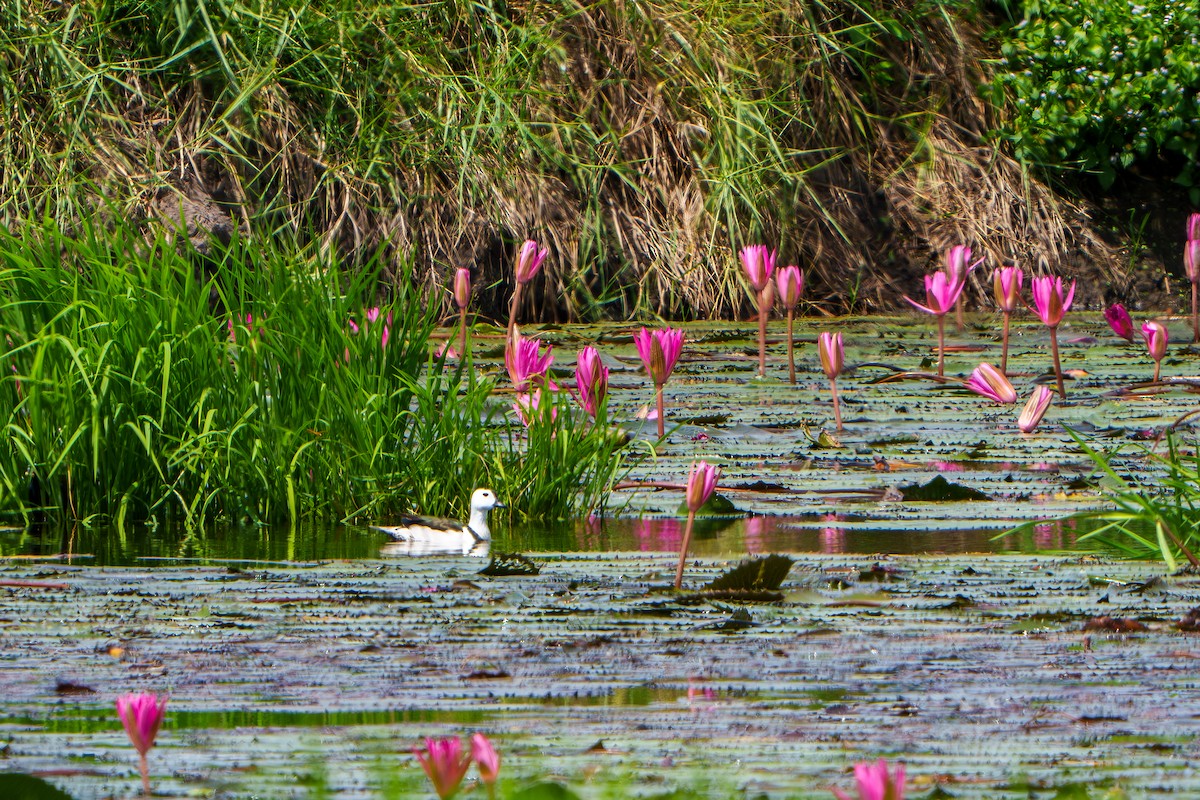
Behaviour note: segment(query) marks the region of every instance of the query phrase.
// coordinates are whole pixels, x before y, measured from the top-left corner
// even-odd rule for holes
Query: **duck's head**
[[[489,489],[483,488],[474,490],[471,501],[471,508],[473,512],[476,511],[487,512],[494,508],[505,508],[504,504],[499,501],[494,492]]]

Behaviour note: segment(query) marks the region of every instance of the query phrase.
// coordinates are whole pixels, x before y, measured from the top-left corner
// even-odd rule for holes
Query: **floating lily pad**
[[[933,502],[958,501],[987,501],[992,499],[987,495],[972,488],[948,481],[939,474],[923,485],[914,484],[899,487],[904,501]]]

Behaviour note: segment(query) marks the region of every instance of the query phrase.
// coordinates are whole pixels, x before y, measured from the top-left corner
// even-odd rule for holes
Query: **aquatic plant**
[[[1048,276],[1037,276],[1032,279],[1032,294],[1036,313],[1050,331],[1053,362],[1059,396],[1065,399],[1066,394],[1059,354],[1057,338],[1057,329],[1065,314],[1071,307],[1076,285],[1073,280],[1070,287],[1064,294],[1063,282],[1060,277]]]
[[[993,290],[997,306],[1001,309],[1003,315],[1001,372],[1007,375],[1007,363],[1008,359],[1011,316],[1019,304],[1024,272],[1018,267],[1012,265],[995,269],[993,273]]]
[[[1133,336],[1133,323],[1127,311],[1122,304],[1117,303],[1103,310],[1104,316],[1113,332],[1118,336],[1128,341],[1132,342]]]
[[[514,289],[510,304],[510,310],[506,341],[512,343],[516,330],[516,315],[519,308],[520,298],[523,287],[531,281],[537,274],[547,256],[547,251],[532,240],[526,240],[522,245],[518,253],[514,270]]]
[[[804,282],[804,273],[798,266],[791,265],[781,268],[776,274],[776,282],[780,299],[786,309],[786,331],[789,375],[789,382],[794,385],[796,381],[794,354],[794,339],[793,335],[795,308],[803,292]]]
[[[603,365],[596,347],[587,346],[579,352],[576,364],[576,397],[580,405],[592,419],[597,419],[605,405],[609,373],[609,368]]]
[[[880,759],[874,764],[862,762],[855,765],[854,770],[858,800],[904,800],[906,779],[905,766],[899,763],[894,770],[889,770],[886,760]],[[833,788],[833,793],[840,800],[852,800],[851,796],[839,789]]]
[[[552,422],[557,417],[559,411],[552,402],[542,403],[543,389],[539,387],[530,392],[518,392],[512,407],[521,421],[527,428],[548,414]]]
[[[1193,343],[1200,342],[1200,306],[1198,306],[1198,283],[1200,283],[1200,213],[1193,213],[1189,215],[1187,226],[1187,239],[1185,243],[1184,258],[1185,274],[1191,286],[1191,316],[1193,332]]]
[[[465,357],[467,353],[467,311],[472,297],[472,284],[470,268],[456,268],[453,290],[454,301],[459,310],[460,345],[459,350],[461,356]]]
[[[476,733],[471,736],[471,756],[478,770],[480,779],[487,787],[490,799],[495,797],[495,786],[500,772],[500,757],[490,740],[484,734]]]
[[[1165,325],[1157,321],[1152,320],[1143,323],[1141,329],[1150,356],[1155,363],[1153,381],[1158,382],[1161,376],[1161,363],[1166,354],[1168,345],[1168,332]]]
[[[906,295],[904,299],[917,308],[925,312],[936,316],[938,335],[938,377],[944,376],[945,334],[945,316],[954,306],[965,284],[950,278],[946,272],[939,271],[924,277],[926,296],[926,304],[920,304]]]
[[[429,779],[436,793],[441,800],[447,800],[455,795],[471,764],[472,755],[464,751],[460,740],[454,737],[437,740],[426,737],[424,750],[414,747],[413,751]]]
[[[1024,433],[1031,433],[1036,430],[1050,405],[1054,393],[1047,387],[1043,385],[1038,385],[1022,410],[1018,418],[1018,428]]]
[[[958,245],[951,248],[946,254],[943,269],[950,283],[957,283],[965,288],[966,280],[970,272],[982,263],[983,257],[974,264],[970,264],[971,248],[964,245]],[[961,332],[964,328],[964,294],[960,292],[955,300],[956,329]]]
[[[829,380],[837,431],[844,430],[840,410],[840,404],[836,384],[836,380],[843,368],[844,360],[843,338],[840,332],[835,333],[823,332],[818,336],[818,351],[823,370]]]
[[[964,386],[976,393],[1002,404],[1008,404],[1015,403],[1017,399],[1016,391],[1004,373],[987,362],[982,362],[973,371],[968,380],[964,382]]]
[[[697,511],[710,499],[716,487],[722,470],[702,460],[693,465],[688,479],[685,498],[688,509],[688,516],[680,551],[674,586],[676,590],[681,589],[683,572]]]
[[[774,269],[776,253],[765,245],[750,245],[742,249],[739,254],[748,281],[754,291],[758,315],[759,339],[759,359],[758,378],[765,378],[765,364],[766,330],[771,302],[770,296],[772,285],[771,279]]]
[[[652,332],[643,327],[635,337],[635,345],[648,375],[654,383],[657,413],[658,435],[661,439],[665,434],[663,387],[669,378],[680,355],[684,340],[684,330],[667,327]]]
[[[544,353],[541,352],[542,342],[521,336],[519,329],[514,326],[507,341],[505,352],[505,365],[516,392],[526,393],[549,383],[548,371],[554,359],[552,352],[553,346],[548,344]]]
[[[148,753],[154,745],[156,737],[164,719],[167,699],[150,692],[121,695],[116,700],[117,713],[131,742],[139,755],[139,768],[142,780],[144,794],[149,797],[152,793],[148,765]]]

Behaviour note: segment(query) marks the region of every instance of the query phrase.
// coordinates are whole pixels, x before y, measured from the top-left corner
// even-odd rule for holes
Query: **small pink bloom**
[[[455,273],[455,277],[453,294],[456,305],[461,309],[466,309],[470,302],[472,291],[471,273],[469,268],[458,268]]]
[[[1019,302],[1023,279],[1023,272],[1019,267],[1009,266],[995,269],[993,273],[993,286],[995,299],[998,307],[1002,311],[1010,313],[1016,309]]]
[[[505,354],[506,367],[515,388],[519,392],[528,392],[533,384],[545,382],[548,370],[553,361],[552,346],[548,345],[544,354],[539,351],[541,343],[537,340],[524,338],[517,332]]]
[[[459,352],[448,342],[442,342],[434,351],[435,358],[442,358],[443,356],[447,359],[453,360],[459,358]]]
[[[784,306],[789,309],[794,308],[803,292],[804,280],[804,273],[798,266],[790,265],[782,268],[776,272],[776,282],[780,299]]]
[[[500,768],[500,757],[488,738],[480,733],[476,733],[471,737],[472,757],[477,767],[481,780],[490,786],[496,782]]]
[[[591,417],[595,418],[606,395],[608,382],[609,369],[602,364],[599,354],[595,347],[589,346],[581,350],[577,358],[576,375],[576,386],[578,402]]]
[[[1037,428],[1050,405],[1055,392],[1045,386],[1039,385],[1035,389],[1022,411],[1018,419],[1018,428],[1024,433],[1031,433]]]
[[[880,759],[875,765],[865,762],[856,764],[854,768],[857,792],[859,800],[904,800],[906,776],[904,765],[897,765],[894,772],[890,773],[885,759]],[[832,791],[839,800],[852,800],[851,796],[836,788]]]
[[[665,384],[673,371],[681,352],[684,340],[684,333],[682,329],[674,329],[667,327],[652,332],[643,327],[635,337],[635,344],[648,374],[657,387]]]
[[[381,338],[381,349],[386,349],[390,336],[390,330],[389,326],[385,323],[383,327],[383,330]]]
[[[158,732],[165,715],[166,697],[160,699],[155,693],[128,694],[118,697],[116,703],[118,715],[131,742],[139,754],[144,757],[153,746]]]
[[[515,274],[518,283],[525,284],[529,282],[535,277],[547,255],[547,251],[539,247],[537,243],[532,240],[526,240],[519,251]]]
[[[356,322],[352,319],[348,319],[348,326],[352,334],[357,335],[360,331],[360,329]]]
[[[830,380],[836,379],[843,369],[844,361],[844,352],[842,334],[838,333],[822,332],[818,339],[818,349],[822,369]]]
[[[952,310],[965,284],[961,282],[954,282],[943,272],[939,271],[924,277],[927,301],[926,306],[918,303],[905,295],[904,299],[917,308],[931,314],[942,316]]]
[[[378,319],[380,314],[380,308],[376,306],[366,310],[365,315],[367,322],[371,324],[375,323]]]
[[[771,278],[775,263],[776,253],[765,245],[751,245],[742,249],[739,254],[748,280],[756,292],[763,292]]]
[[[1130,316],[1122,304],[1115,304],[1104,310],[1104,315],[1111,328],[1116,335],[1129,341],[1132,341],[1133,335],[1133,324]]]
[[[1159,362],[1164,358],[1167,351],[1168,341],[1168,333],[1165,325],[1156,321],[1148,321],[1143,324],[1141,329],[1150,355],[1154,361]]]
[[[1017,399],[1017,394],[1011,383],[1004,374],[990,363],[982,362],[977,366],[968,380],[964,384],[967,388],[983,396],[1003,404],[1015,403]]]
[[[350,350],[348,346],[344,349],[344,359],[346,364],[350,364]]]
[[[414,747],[413,751],[429,778],[440,800],[447,800],[455,795],[471,764],[471,755],[463,752],[461,742],[456,738],[437,740],[426,738],[424,752]]]
[[[542,389],[538,388],[531,393],[523,392],[518,392],[512,408],[527,428],[537,420],[542,401]],[[557,419],[557,408],[551,407],[551,420]]]
[[[951,248],[946,254],[944,272],[950,281],[963,286],[969,273],[983,262],[984,258],[981,258],[973,264],[969,264],[972,252],[970,247],[963,245],[959,245]]]
[[[686,493],[686,502],[690,511],[694,513],[708,501],[714,492],[721,473],[720,469],[701,460],[694,465],[688,479]]]
[[[1063,280],[1059,277],[1049,276],[1037,276],[1032,279],[1032,292],[1036,312],[1045,325],[1055,329],[1061,322],[1066,311],[1070,309],[1077,283],[1072,282],[1070,288],[1064,292]]]

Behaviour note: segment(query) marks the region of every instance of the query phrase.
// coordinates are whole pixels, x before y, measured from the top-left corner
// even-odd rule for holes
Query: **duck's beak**
[[[501,502],[497,501],[493,507],[494,508],[506,509],[507,505]]]

